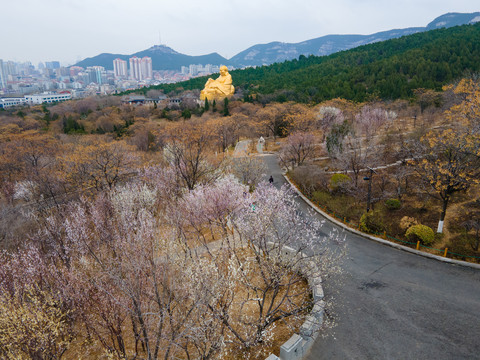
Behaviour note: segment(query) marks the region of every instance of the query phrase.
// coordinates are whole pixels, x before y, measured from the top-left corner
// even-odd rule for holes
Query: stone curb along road
[[[405,246],[361,232],[348,226],[334,218],[322,211],[313,203],[305,196],[300,192],[296,186],[292,183],[288,177],[284,174],[284,178],[290,185],[293,190],[313,209],[331,222],[344,229],[345,230],[365,238],[374,241],[384,244],[388,246],[412,253],[425,257],[448,263],[454,264],[467,267],[475,268],[480,270],[480,264],[471,263],[464,261],[452,259],[436,255],[413,249],[409,247]]]

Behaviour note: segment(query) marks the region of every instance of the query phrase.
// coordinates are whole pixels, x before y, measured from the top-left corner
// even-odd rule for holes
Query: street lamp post
[[[364,180],[369,181],[368,186],[367,205],[367,211],[368,213],[370,209],[371,197],[371,185],[373,174],[376,173],[373,168],[368,167],[370,174],[369,176],[364,177]]]

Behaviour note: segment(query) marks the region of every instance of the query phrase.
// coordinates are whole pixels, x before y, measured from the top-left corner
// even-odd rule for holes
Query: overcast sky
[[[0,28],[2,33],[0,44],[0,60],[31,61],[35,66],[40,62],[58,60],[64,65],[69,65],[79,60],[97,55],[103,52],[122,54],[129,54],[146,49],[161,42],[179,52],[189,55],[202,55],[214,52],[229,58],[255,44],[275,41],[298,42],[330,34],[368,34],[395,28],[425,26],[435,18],[447,12],[480,12],[480,0],[222,0],[27,0],[1,0]]]

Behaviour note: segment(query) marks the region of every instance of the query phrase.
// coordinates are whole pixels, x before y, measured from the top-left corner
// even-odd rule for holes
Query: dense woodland
[[[183,90],[184,102],[173,106],[160,102],[151,106],[123,104],[121,96],[87,98],[49,105],[0,110],[0,357],[10,359],[111,358],[202,358],[264,358],[297,330],[307,314],[315,304],[305,279],[319,270],[325,280],[338,271],[338,258],[345,251],[340,239],[319,237],[320,224],[306,220],[297,210],[292,194],[263,182],[269,175],[254,146],[260,135],[267,139],[265,151],[274,152],[296,185],[316,203],[370,233],[384,233],[425,246],[450,249],[452,256],[475,262],[480,255],[480,83],[477,75],[458,78],[478,65],[478,25],[423,33],[322,58],[309,57],[268,67],[235,72],[233,78],[243,85],[243,98],[197,105],[198,88]],[[254,139],[247,157],[232,158],[233,148],[240,139]],[[309,248],[308,257],[285,253],[284,248],[293,246],[300,251]],[[420,61],[425,61],[424,75],[415,79],[412,72]],[[385,84],[396,76],[405,87],[390,85],[381,90],[382,76]],[[322,74],[324,80],[309,84],[311,74]],[[144,89],[148,96],[158,95],[159,89]],[[447,65],[454,55],[459,68]],[[346,72],[329,73],[326,69],[342,69]],[[363,86],[370,80],[376,90]],[[432,61],[446,56],[445,62]],[[328,297],[326,307],[335,300]]]

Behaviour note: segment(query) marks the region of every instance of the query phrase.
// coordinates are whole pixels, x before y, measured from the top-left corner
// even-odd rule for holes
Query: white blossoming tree
[[[169,359],[181,357],[207,359],[230,356],[232,351],[246,358],[251,351],[258,353],[264,345],[270,343],[277,324],[300,322],[316,303],[305,280],[319,269],[324,277],[336,269],[330,239],[319,235],[321,224],[297,211],[293,196],[285,187],[279,190],[266,183],[259,184],[253,193],[231,176],[221,178],[214,183],[198,185],[192,190],[177,188],[174,175],[167,169],[153,167],[144,171],[148,181],[141,180],[97,194],[94,200],[84,200],[68,205],[61,213],[46,218],[44,231],[36,234],[35,243],[40,245],[42,261],[33,261],[30,267],[37,268],[36,274],[53,274],[41,279],[55,295],[63,310],[57,315],[61,322],[68,317],[68,325],[82,330],[71,334],[85,343],[84,354],[93,354],[100,346],[110,356],[117,358]],[[3,259],[24,279],[30,270]],[[0,277],[0,288],[8,288],[8,281]],[[64,339],[52,337],[54,343]]]

